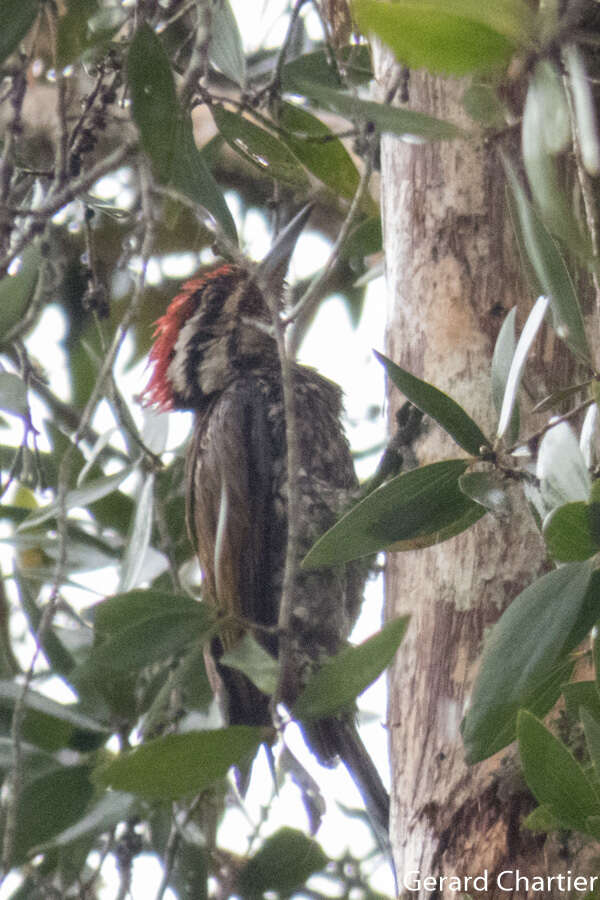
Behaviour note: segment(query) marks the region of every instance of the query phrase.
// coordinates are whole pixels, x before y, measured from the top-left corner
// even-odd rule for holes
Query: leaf
[[[332,64],[329,52],[318,50],[297,57],[284,65],[282,72],[282,87],[284,91],[293,93],[295,84],[299,80],[306,79],[326,87],[339,88],[341,83],[338,67]],[[345,79],[352,84],[367,84],[373,77],[369,47],[364,43],[360,45],[354,44],[340,48],[336,55],[343,65]]]
[[[66,495],[64,507],[67,511],[73,508],[85,507],[110,494],[137,468],[137,464],[131,464],[113,475],[103,477],[87,482],[82,486],[68,491]],[[18,530],[23,531],[36,527],[46,521],[57,516],[61,511],[61,504],[57,501],[47,505],[31,515],[21,523]]]
[[[308,721],[327,717],[350,707],[361,693],[390,665],[403,638],[410,618],[406,616],[387,622],[380,631],[359,645],[348,647],[325,662],[309,679],[304,689],[293,706],[293,716],[303,721]]]
[[[389,377],[393,382],[415,406],[435,420],[456,442],[460,446],[473,456],[480,456],[481,448],[489,446],[489,442],[479,427],[456,401],[432,385],[420,379],[398,366],[382,354],[374,351],[375,356],[384,366]]]
[[[55,674],[68,676],[75,664],[74,658],[56,635],[55,629],[52,625],[47,627],[38,641],[43,652],[47,659],[51,669]],[[21,576],[22,569],[15,572],[15,580],[20,603],[27,619],[32,633],[37,635],[42,619],[42,612],[30,590],[26,578]]]
[[[94,719],[82,713],[78,708],[58,703],[31,689],[25,695],[24,706],[26,711],[22,732],[24,739],[45,750],[54,751],[66,746],[74,747],[92,744],[97,744],[98,740],[104,741],[110,733]],[[0,717],[7,726],[12,716],[16,700],[21,696],[22,686],[10,681],[0,681]]]
[[[588,504],[582,501],[563,504],[551,511],[544,521],[543,526],[543,534],[548,552],[552,558],[559,562],[567,562],[587,559],[594,555],[600,548],[600,536],[598,532],[599,504]]]
[[[534,708],[542,715],[549,707],[543,708],[546,701],[553,703],[556,698],[548,687],[555,671],[566,659],[567,655],[578,643],[600,615],[600,578],[596,574],[592,577],[592,563],[570,563],[543,576],[525,588],[503,613],[486,641],[478,675],[472,692],[471,705],[462,724],[463,739],[469,764],[482,761],[514,740],[517,713],[520,708]]]
[[[571,210],[570,202],[564,189],[557,156],[571,146],[571,121],[568,103],[561,75],[550,60],[544,59],[537,63],[531,76],[523,113],[522,134],[523,162],[532,193],[535,206],[540,212],[542,220],[552,233],[564,239],[568,245],[575,247],[582,244],[582,235]]]
[[[0,0],[0,20],[2,24],[0,31],[0,64],[4,61],[18,46],[33,24],[38,14],[40,7],[38,0]],[[1,328],[0,334],[4,332]]]
[[[139,130],[141,143],[161,181],[169,182],[178,116],[178,105],[174,79],[169,59],[160,40],[149,25],[144,23],[136,31],[128,53],[127,69],[132,108],[132,116]]]
[[[149,741],[98,769],[95,776],[100,784],[139,795],[149,799],[176,800],[200,793],[225,776],[232,765],[240,765],[255,753],[260,743],[265,739],[267,729],[240,725],[236,725],[226,728],[169,735]]]
[[[342,256],[346,258],[358,257],[362,259],[365,257],[382,251],[382,232],[381,217],[379,215],[370,217],[355,227],[350,233],[341,250]]]
[[[576,437],[570,426],[565,422],[559,422],[545,433],[539,448],[535,475],[539,478],[542,497],[548,509],[568,503],[579,501],[587,501],[590,497],[592,485],[591,479]]]
[[[119,586],[119,591],[124,592],[136,587],[144,568],[146,553],[150,543],[153,522],[154,488],[154,473],[147,473],[137,500],[136,511],[127,543],[121,567]]]
[[[161,614],[135,623],[119,632],[93,649],[86,664],[87,668],[113,671],[121,673],[144,668],[147,666],[165,661],[173,654],[179,653],[192,642],[209,639],[213,632],[212,616],[205,606],[197,603],[194,613],[183,613],[179,610],[165,611]]]
[[[583,724],[585,733],[587,748],[594,767],[596,778],[600,775],[600,724],[596,718],[583,706],[580,710],[581,720]]]
[[[0,281],[0,343],[6,334],[18,323],[22,321],[36,286],[42,259],[41,253],[37,244],[32,244],[24,250],[18,271],[13,275],[5,275]],[[0,34],[5,35],[4,29],[0,29]],[[24,7],[28,5],[19,3],[19,7]]]
[[[539,297],[530,312],[521,334],[512,358],[506,381],[498,425],[497,434],[498,439],[503,438],[512,421],[524,368],[532,345],[545,317],[549,302],[547,297]]]
[[[598,828],[589,828],[588,817],[600,816],[600,800],[592,783],[565,745],[555,738],[542,722],[526,710],[520,710],[518,718],[518,731],[519,751],[526,781],[539,803],[548,808],[551,814],[557,818],[563,828],[587,832],[598,838]]]
[[[61,70],[77,59],[88,46],[88,23],[97,11],[97,0],[69,0],[66,5],[66,10],[58,18],[58,24],[56,38],[56,66]]]
[[[455,459],[436,463],[401,474],[380,487],[355,506],[315,543],[303,561],[302,568],[309,569],[334,565],[384,550],[407,550],[430,546],[454,536],[471,525],[485,514],[483,507],[467,498],[458,486],[458,480],[468,467],[468,461]]]
[[[27,389],[25,383],[21,377],[15,374],[3,371],[0,371],[0,409],[19,416],[27,420],[29,416],[29,410],[27,393]]]
[[[390,133],[402,136],[413,135],[429,140],[452,139],[465,136],[465,132],[457,125],[407,109],[360,99],[350,94],[304,79],[294,79],[290,86],[292,90],[309,98],[351,120],[366,123],[371,123],[382,133]]]
[[[128,794],[117,792],[106,792],[99,799],[84,815],[73,824],[57,834],[49,841],[36,848],[38,852],[44,852],[54,847],[66,847],[84,837],[92,837],[110,830],[120,823],[129,819],[133,816],[136,810],[137,802],[135,798]]]
[[[175,594],[169,591],[138,589],[105,598],[93,607],[94,628],[97,636],[103,638],[119,633],[129,626],[158,617],[168,612],[174,612],[184,616],[205,615],[204,606],[185,594]]]
[[[580,707],[584,706],[590,715],[593,715],[600,723],[600,696],[594,681],[579,681],[563,685],[563,692],[567,712],[570,718],[574,721],[578,721],[581,717],[581,712]]]
[[[78,820],[84,813],[93,793],[93,788],[90,778],[90,769],[86,764],[61,768],[43,775],[24,786],[19,799],[14,845],[13,865],[18,865],[24,862],[30,852],[41,844],[45,843]]]
[[[470,498],[483,506],[488,511],[499,518],[506,518],[510,515],[511,509],[510,498],[506,488],[506,479],[499,473],[495,471],[488,471],[484,472],[467,472],[459,478],[460,489]]]
[[[491,372],[492,390],[492,399],[496,410],[500,415],[516,347],[516,341],[515,326],[517,310],[515,306],[507,315],[499,332],[494,349]],[[512,402],[512,412],[508,428],[507,441],[511,444],[517,440],[519,432],[519,410],[516,393]]]
[[[434,72],[460,76],[476,70],[488,70],[506,64],[518,45],[528,43],[532,29],[533,17],[526,4],[517,0],[509,0],[499,4],[484,4],[471,0],[396,0],[392,3],[378,0],[354,0],[353,13],[362,32],[376,34],[394,53],[397,59],[411,68],[427,68]]]
[[[359,174],[349,154],[342,143],[322,121],[300,107],[282,101],[279,112],[280,137],[307,169],[323,183],[337,194],[351,199],[356,191],[359,183]]]
[[[279,665],[277,660],[260,645],[252,635],[246,632],[233,648],[228,650],[219,658],[219,664],[229,666],[243,672],[259,689],[263,693],[269,696],[274,694],[277,688],[279,673]]]
[[[211,38],[209,48],[210,58],[223,74],[243,88],[246,80],[246,60],[243,48],[242,40],[234,13],[228,0],[220,0],[212,5]]]
[[[552,832],[560,829],[560,823],[547,806],[538,806],[523,820],[522,825],[532,831],[537,832]]]
[[[309,180],[297,157],[274,135],[239,114],[235,114],[218,104],[212,104],[211,111],[216,125],[220,133],[227,142],[238,154],[268,177],[299,190],[308,190]]]
[[[579,147],[583,164],[587,172],[592,176],[600,175],[600,144],[598,138],[598,131],[596,111],[589,77],[586,71],[585,62],[583,55],[575,43],[567,43],[561,49],[569,80],[573,101]]]
[[[558,246],[528,200],[511,163],[505,158],[504,163],[510,187],[514,197],[525,253],[531,263],[544,292],[549,297],[553,316],[553,326],[558,336],[566,342],[573,352],[585,360],[590,358],[580,304],[570,275]]]
[[[173,185],[194,202],[205,208],[221,227],[226,235],[233,243],[237,245],[237,233],[235,224],[222,192],[209,169],[201,151],[196,147],[191,120],[180,115],[177,128],[177,133],[171,171],[171,178]]]
[[[287,827],[283,827],[268,837],[239,874],[238,883],[239,894],[249,900],[258,900],[267,892],[276,892],[281,895],[288,896],[303,885],[312,874],[325,868],[329,860],[319,843],[298,830]]]
[[[475,121],[487,128],[502,128],[505,123],[505,111],[501,101],[494,87],[490,84],[474,81],[465,91],[462,98],[462,105],[468,115]]]

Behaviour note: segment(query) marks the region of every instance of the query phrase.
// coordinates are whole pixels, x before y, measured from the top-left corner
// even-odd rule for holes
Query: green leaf
[[[507,63],[517,46],[528,43],[533,21],[532,13],[522,0],[508,0],[495,4],[484,4],[471,0],[396,0],[392,3],[378,0],[354,0],[353,13],[362,32],[376,34],[394,53],[399,60],[411,68],[427,68],[435,72],[460,76],[476,70],[488,70]]]
[[[488,511],[499,518],[506,518],[510,515],[511,509],[510,497],[506,488],[506,478],[496,471],[487,471],[485,472],[467,472],[459,478],[460,489],[470,498],[483,506]]]
[[[411,402],[423,412],[435,420],[456,442],[460,446],[473,456],[479,456],[481,448],[489,446],[489,442],[479,427],[456,401],[432,385],[418,378],[400,367],[383,355],[374,350],[376,357],[384,366],[389,377]]]
[[[548,808],[551,814],[557,818],[563,828],[587,832],[598,838],[598,828],[589,828],[588,818],[600,815],[600,802],[594,786],[570,752],[536,717],[526,710],[520,710],[518,717],[517,732],[519,744],[519,751],[526,781],[539,803]]]
[[[507,315],[498,334],[493,354],[491,371],[492,391],[492,398],[496,411],[500,414],[505,394],[512,362],[516,349],[516,341],[515,326],[517,309],[515,306]],[[519,431],[519,409],[515,393],[512,403],[512,411],[508,429],[507,441],[511,444],[517,440]]]
[[[492,85],[475,81],[465,91],[462,98],[463,108],[472,119],[487,128],[502,128],[505,123],[505,110],[497,94]]]
[[[240,894],[249,900],[258,900],[267,892],[276,892],[284,896],[288,896],[303,885],[311,875],[325,868],[329,860],[319,843],[298,830],[287,827],[283,827],[268,837],[239,874],[238,887]]]
[[[388,622],[380,631],[359,645],[347,647],[324,663],[309,679],[304,689],[293,706],[293,716],[303,721],[320,719],[349,708],[360,694],[390,665],[403,638],[410,618],[406,616]]]
[[[191,643],[202,639],[206,640],[213,634],[213,618],[206,606],[197,603],[195,611],[183,613],[179,610],[163,610],[162,614],[137,622],[117,633],[91,651],[87,665],[90,669],[111,670],[117,672],[127,672],[165,661],[173,654],[180,652]]]
[[[532,831],[539,832],[552,832],[560,829],[560,823],[547,806],[539,806],[523,819],[522,825]]]
[[[21,417],[27,419],[29,415],[29,410],[26,385],[22,378],[16,374],[0,371],[0,409]]]
[[[218,104],[213,104],[210,109],[219,132],[230,146],[243,158],[268,177],[299,190],[308,190],[309,180],[297,157],[277,138],[273,134],[258,126],[239,114],[234,114]]]
[[[243,672],[264,694],[273,695],[277,688],[279,673],[279,665],[277,660],[260,645],[252,635],[247,632],[234,647],[223,654],[219,660],[219,664],[229,666]]]
[[[109,732],[94,719],[82,713],[78,708],[58,703],[31,689],[26,694],[24,705],[26,710],[22,733],[25,740],[45,750],[54,751],[68,745],[73,747],[85,744],[87,739],[92,738],[92,744],[107,737]],[[10,681],[0,681],[0,719],[7,724],[12,716],[16,700],[21,696],[22,686]]]
[[[234,13],[228,0],[220,0],[212,5],[211,38],[209,49],[210,58],[217,67],[230,79],[243,88],[246,80],[246,60],[242,40]]]
[[[534,708],[543,715],[549,707],[543,708],[546,702],[553,703],[556,698],[549,686],[553,684],[553,675],[600,615],[600,572],[592,577],[592,563],[570,563],[541,577],[526,588],[513,601],[497,622],[486,642],[478,675],[472,692],[471,705],[462,724],[462,731],[468,762],[472,764],[489,757],[514,739],[517,711],[521,708]]]
[[[226,235],[233,243],[237,245],[237,233],[235,224],[222,192],[209,169],[201,151],[196,146],[190,117],[180,116],[177,127],[177,133],[171,171],[171,179],[174,186],[194,202],[205,208],[221,227]]]
[[[600,722],[588,711],[586,707],[581,707],[580,712],[581,718],[584,728],[588,751],[594,767],[596,778],[600,777]]]
[[[577,721],[581,718],[580,713],[580,707],[586,707],[588,713],[592,715],[600,722],[600,695],[594,681],[579,681],[570,683],[564,685],[563,692],[567,713],[572,720]]]
[[[52,671],[56,674],[66,676],[71,672],[75,664],[74,658],[57,636],[54,627],[50,625],[38,640]],[[22,577],[22,570],[18,569],[14,575],[20,603],[27,619],[32,633],[37,635],[42,619],[42,611],[31,591],[26,577]]]
[[[553,317],[553,325],[558,336],[565,341],[574,353],[585,360],[590,360],[580,304],[570,275],[558,246],[528,200],[511,163],[505,158],[504,163],[508,179],[514,198],[525,250],[543,290],[549,296]]]
[[[582,501],[565,504],[552,510],[543,523],[543,534],[549,554],[558,562],[567,562],[588,559],[600,550],[600,536],[598,532],[598,524],[600,505],[596,503],[588,504]]]
[[[371,123],[382,133],[392,133],[400,136],[413,135],[429,140],[452,139],[465,136],[465,132],[454,124],[410,110],[372,101],[361,100],[353,95],[321,85],[305,79],[295,79],[293,83],[293,92],[301,94],[353,121]]]
[[[384,550],[407,550],[430,546],[454,536],[470,526],[485,514],[484,508],[466,497],[459,487],[458,480],[470,464],[465,460],[447,460],[403,473],[380,487],[355,506],[315,543],[303,561],[302,567],[308,569],[334,565]]]
[[[287,92],[294,92],[295,86],[298,80],[308,79],[312,82],[326,87],[339,88],[341,84],[340,74],[336,66],[332,64],[330,53],[323,50],[318,50],[298,57],[284,65],[282,72],[282,89]],[[342,48],[335,55],[343,65],[345,79],[352,84],[367,84],[373,77],[369,47],[364,43],[360,45],[353,44]]]
[[[101,477],[95,480],[86,482],[82,487],[76,488],[67,492],[64,505],[66,510],[78,507],[85,507],[110,494],[137,468],[136,463],[125,467],[113,475]],[[36,527],[48,520],[56,517],[61,512],[61,504],[56,501],[31,514],[18,528],[23,531]]]
[[[163,591],[138,589],[105,598],[93,607],[94,628],[97,636],[103,638],[122,632],[126,628],[138,623],[162,616],[166,612],[173,612],[182,616],[203,616],[205,607],[187,595]]]
[[[378,215],[369,218],[357,225],[350,233],[342,248],[342,256],[348,258],[358,257],[362,259],[367,256],[381,252],[383,244],[382,241],[382,232],[381,217]]]
[[[169,59],[160,40],[149,25],[144,23],[137,29],[129,50],[127,67],[133,119],[138,127],[143,148],[151,160],[157,176],[165,183],[169,180],[175,143],[178,114],[178,104],[173,75]]]
[[[546,297],[539,297],[529,314],[512,357],[506,378],[497,431],[497,437],[502,438],[513,423],[518,394],[525,365],[533,342],[544,320],[549,302]]]
[[[90,807],[80,819],[56,835],[48,842],[37,848],[39,852],[43,852],[54,847],[65,847],[85,837],[92,837],[108,831],[120,823],[128,820],[134,815],[138,801],[131,795],[118,792],[105,792],[95,804]]]
[[[359,174],[349,154],[342,143],[322,121],[300,107],[287,103],[281,103],[279,113],[280,137],[307,169],[323,183],[337,194],[348,198],[352,198],[359,184]]]
[[[90,768],[84,765],[61,768],[41,776],[25,785],[19,799],[14,847],[13,865],[20,865],[34,849],[76,822],[84,813],[93,793],[93,786],[90,780]]]
[[[248,726],[236,725],[227,728],[171,735],[150,741],[125,754],[97,770],[96,779],[102,785],[129,792],[151,799],[172,800],[182,799],[201,792],[225,776],[232,765],[240,765],[255,753],[259,745],[265,738],[266,729]]]
[[[0,343],[3,338],[16,324],[22,321],[36,286],[42,259],[38,244],[32,244],[22,253],[20,266],[15,275],[7,275],[0,280]],[[0,28],[0,33],[4,35],[4,30]],[[26,4],[19,4],[19,6],[26,6]]]
[[[56,37],[56,66],[61,70],[78,58],[88,46],[88,22],[97,10],[97,0],[68,0],[65,14],[59,16]]]
[[[40,7],[38,0],[0,0],[0,20],[2,24],[0,31],[0,64],[4,61],[18,46],[33,24],[38,14]],[[0,333],[4,333],[1,328]]]

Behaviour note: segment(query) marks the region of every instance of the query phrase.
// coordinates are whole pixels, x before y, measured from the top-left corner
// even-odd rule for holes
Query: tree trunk
[[[536,805],[527,791],[510,751],[472,768],[466,767],[459,727],[469,698],[486,631],[517,593],[535,578],[544,561],[544,547],[524,504],[515,491],[515,508],[507,525],[486,516],[464,534],[431,549],[389,555],[386,580],[387,617],[411,613],[411,625],[391,674],[389,720],[392,763],[392,838],[400,890],[411,897],[473,895],[486,886],[485,897],[505,897],[519,870],[531,880],[537,873],[566,872],[574,856],[558,857],[551,842],[519,826],[524,815]],[[495,338],[506,311],[519,304],[525,314],[533,298],[524,284],[507,209],[503,168],[494,147],[477,140],[416,144],[385,135],[381,150],[382,209],[389,305],[387,353],[396,363],[452,395],[493,439],[495,423],[491,418],[490,369]],[[391,99],[396,84],[402,84],[409,107],[472,129],[460,104],[465,84],[415,72],[404,78],[387,50],[376,48],[376,72],[383,96]],[[465,455],[432,423],[417,449],[419,464]],[[535,366],[548,384],[555,380],[566,357],[547,336],[539,344]],[[390,397],[390,417],[405,399],[392,387]],[[475,884],[450,882],[450,876],[487,878]],[[512,896],[528,896],[524,880]],[[505,869],[511,873],[498,885],[495,877]],[[417,890],[417,879],[434,878]],[[552,886],[543,896],[554,897]]]

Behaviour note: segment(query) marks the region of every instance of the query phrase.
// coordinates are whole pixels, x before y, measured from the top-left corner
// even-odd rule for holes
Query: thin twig
[[[136,146],[136,141],[129,140],[117,148],[110,154],[78,178],[70,182],[65,188],[49,197],[46,203],[34,210],[26,209],[19,211],[18,215],[31,216],[33,220],[21,234],[7,253],[0,257],[0,272],[5,272],[12,260],[16,258],[31,241],[34,236],[39,232],[39,219],[47,221],[62,208],[92,187],[96,181],[122,164]]]
[[[298,527],[300,495],[297,475],[299,456],[295,395],[293,379],[294,365],[293,360],[286,347],[285,333],[286,327],[280,316],[278,298],[268,298],[271,302],[271,313],[281,372],[286,441],[287,495],[287,535],[284,571],[278,618],[279,644],[278,654],[280,665],[279,680],[274,699],[274,710],[281,699],[281,691],[288,678],[287,670],[291,656],[291,626],[295,584],[298,568],[299,531]]]
[[[180,93],[181,102],[184,109],[186,109],[197,87],[198,82],[206,77],[208,70],[209,49],[212,36],[212,11],[210,3],[202,0],[197,0],[197,19],[195,31],[195,38],[188,66],[183,78],[183,82]]]
[[[294,356],[298,346],[300,329],[299,322],[308,319],[321,299],[324,286],[339,259],[340,251],[347,238],[357,213],[366,194],[373,166],[373,154],[371,151],[367,156],[358,186],[336,240],[324,267],[315,277],[299,300],[283,319],[285,324],[292,323],[289,338],[289,351]]]

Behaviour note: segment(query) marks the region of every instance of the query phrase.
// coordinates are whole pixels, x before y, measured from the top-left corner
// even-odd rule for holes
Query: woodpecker
[[[287,225],[262,264],[222,264],[185,283],[157,323],[149,359],[153,370],[144,393],[145,402],[162,410],[191,410],[196,420],[187,458],[186,497],[188,527],[203,575],[203,597],[218,609],[226,623],[211,646],[213,678],[229,724],[271,725],[270,700],[243,673],[219,663],[220,656],[242,638],[245,627],[273,657],[278,653],[277,627],[287,541],[287,444],[280,361],[272,327],[272,307],[264,297],[267,290],[279,308],[283,303],[284,279],[295,244],[311,212],[307,206]],[[300,560],[317,538],[334,523],[358,487],[349,446],[341,425],[342,399],[339,387],[307,366],[292,364],[298,451],[299,520],[296,524]],[[293,591],[293,612],[281,699],[290,709],[313,670],[344,647],[359,612],[367,568],[362,561],[330,569],[297,573]],[[331,765],[341,758],[361,791],[371,820],[380,834],[388,829],[389,799],[377,771],[356,730],[351,713],[302,726],[308,744],[321,763]]]

